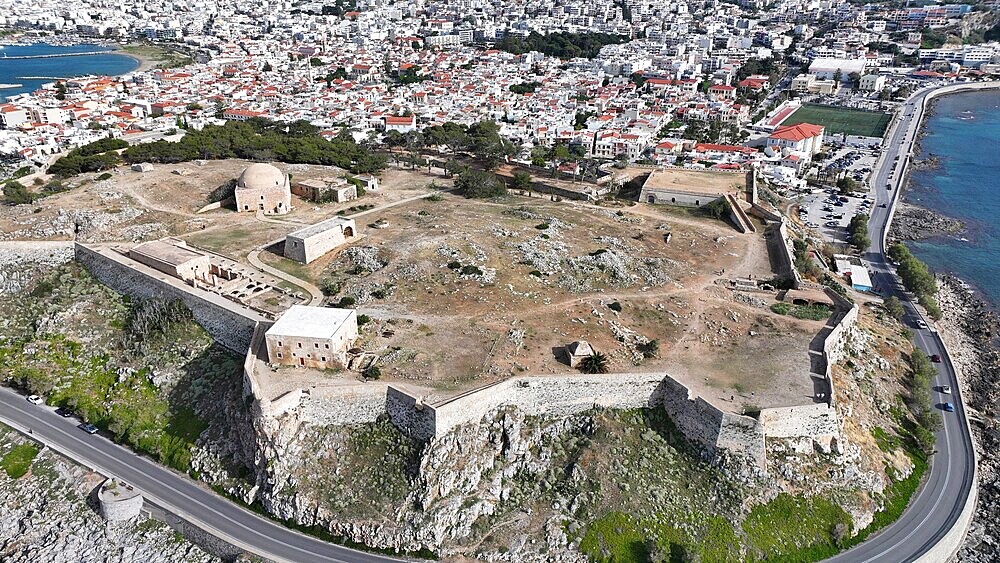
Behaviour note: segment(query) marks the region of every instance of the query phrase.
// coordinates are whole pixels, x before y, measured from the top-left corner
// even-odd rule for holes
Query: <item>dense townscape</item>
[[[768,136],[795,107],[781,103],[787,98],[885,112],[914,88],[932,81],[973,80],[1000,70],[1000,43],[964,44],[994,19],[984,4],[892,9],[886,4],[857,5],[846,2],[781,2],[769,5],[712,2],[640,3],[572,2],[549,4],[382,3],[250,5],[194,4],[176,10],[147,3],[121,7],[88,2],[51,9],[43,3],[8,2],[0,22],[36,38],[76,36],[82,41],[170,41],[202,61],[177,68],[144,70],[121,78],[89,77],[53,82],[40,91],[10,99],[0,110],[1,150],[40,164],[52,153],[109,135],[131,137],[260,117],[282,122],[309,121],[331,138],[347,127],[358,142],[382,140],[392,132],[403,134],[449,123],[472,124],[488,120],[499,123],[499,133],[517,147],[515,157],[561,165],[546,149],[561,145],[576,149],[572,157],[667,163],[743,164],[758,161],[787,183],[813,155],[800,151],[747,151],[744,147],[769,148]],[[959,43],[940,44],[955,31]]]
[[[913,175],[939,171],[948,158],[922,150],[927,120],[946,96],[995,95],[1000,87],[1000,4],[995,0],[961,3],[840,0],[523,0],[292,0],[240,3],[221,1],[0,0],[0,93],[0,515],[0,561],[389,561],[397,558],[501,562],[821,561],[990,561],[999,557],[1000,472],[995,314],[962,279],[934,271],[915,242],[970,236],[975,228],[913,197]],[[131,62],[130,71],[89,71],[103,59]],[[967,109],[950,120],[955,127],[987,117]]]

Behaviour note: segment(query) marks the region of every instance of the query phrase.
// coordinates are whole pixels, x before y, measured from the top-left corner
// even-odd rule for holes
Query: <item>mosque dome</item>
[[[246,168],[241,174],[237,182],[236,189],[257,189],[281,187],[285,185],[287,181],[286,175],[273,165],[262,163],[255,163]]]

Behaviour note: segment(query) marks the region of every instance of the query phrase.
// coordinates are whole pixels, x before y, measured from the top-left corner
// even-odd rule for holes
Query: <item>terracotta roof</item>
[[[800,123],[800,124],[778,127],[769,137],[779,139],[796,142],[821,135],[824,131],[824,127],[819,125],[815,125],[807,123]]]

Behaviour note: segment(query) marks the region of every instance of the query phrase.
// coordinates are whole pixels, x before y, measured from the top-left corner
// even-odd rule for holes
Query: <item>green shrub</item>
[[[479,276],[483,275],[483,271],[478,267],[474,265],[466,265],[461,268],[461,274],[471,276]]]
[[[616,312],[621,312],[622,310],[622,305],[618,302],[616,301],[609,304],[608,303],[608,308]]]
[[[462,265],[459,261],[452,261],[447,264],[448,269],[457,270],[461,269]]]
[[[108,172],[104,172],[96,177],[95,180],[98,181],[103,181],[112,178],[112,174]]]
[[[367,315],[362,314],[357,316],[357,322],[358,326],[362,326],[370,322],[371,318]]]
[[[789,313],[791,307],[788,303],[782,302],[771,304],[770,309],[777,314],[785,315]]]
[[[344,296],[337,302],[336,307],[341,308],[349,308],[353,307],[356,303],[356,299],[351,296]]]
[[[30,204],[38,197],[17,181],[9,181],[4,184],[3,193],[5,200],[15,205]]]

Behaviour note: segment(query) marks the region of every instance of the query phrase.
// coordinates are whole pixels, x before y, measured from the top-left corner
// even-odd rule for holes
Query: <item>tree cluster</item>
[[[71,151],[66,155],[60,158],[49,167],[48,172],[59,177],[69,177],[85,172],[93,172],[107,170],[120,164],[121,160],[116,152],[111,152],[129,147],[125,140],[111,138],[104,138],[80,147]]]
[[[933,405],[931,393],[932,382],[936,374],[936,370],[929,358],[922,350],[915,348],[910,356],[910,363],[913,371],[908,383],[910,395],[909,407],[920,426],[932,432],[938,429],[941,424],[941,417]]]
[[[6,201],[14,205],[28,204],[34,202],[35,195],[19,182],[12,180],[5,183],[3,187],[3,194]]]
[[[518,37],[511,34],[496,42],[495,48],[515,54],[522,54],[531,51],[536,51],[547,55],[565,59],[581,57],[591,59],[598,55],[604,45],[626,43],[630,38],[621,35],[602,33],[581,33],[559,32],[542,35],[533,31],[526,37]]]
[[[849,224],[849,244],[859,251],[863,252],[870,246],[871,241],[868,235],[868,227],[869,215],[864,213],[854,215]]]
[[[517,84],[511,85],[508,89],[513,93],[523,95],[523,94],[532,93],[536,91],[541,84],[535,80],[530,82],[525,82]]]
[[[383,140],[384,145],[390,147],[404,147],[413,153],[425,148],[435,148],[447,153],[464,152],[482,161],[485,168],[491,170],[497,168],[504,158],[515,155],[518,149],[516,145],[500,136],[498,125],[492,121],[482,121],[469,126],[452,122],[448,122],[442,125],[425,128],[421,131],[413,131],[403,134],[393,131],[386,134]]]
[[[202,159],[220,159],[237,158],[250,160],[327,165],[337,166],[358,173],[373,173],[384,169],[386,157],[357,144],[346,129],[333,140],[327,140],[319,134],[318,128],[302,120],[289,123],[281,123],[255,117],[245,122],[228,122],[222,126],[210,125],[199,131],[190,131],[177,142],[158,141],[129,147],[122,155],[127,163],[149,162],[174,163]]]
[[[897,270],[905,287],[917,297],[918,301],[927,311],[934,320],[940,318],[941,312],[935,297],[937,290],[936,281],[933,274],[925,264],[914,256],[903,243],[895,243],[888,251],[889,257],[899,264]]]
[[[417,83],[434,79],[430,74],[420,74],[420,67],[415,65],[397,73],[396,78],[397,82],[404,85]]]
[[[507,188],[503,181],[494,174],[490,172],[470,169],[459,174],[455,181],[455,186],[461,189],[464,197],[469,198],[484,199],[501,197],[507,195]]]

